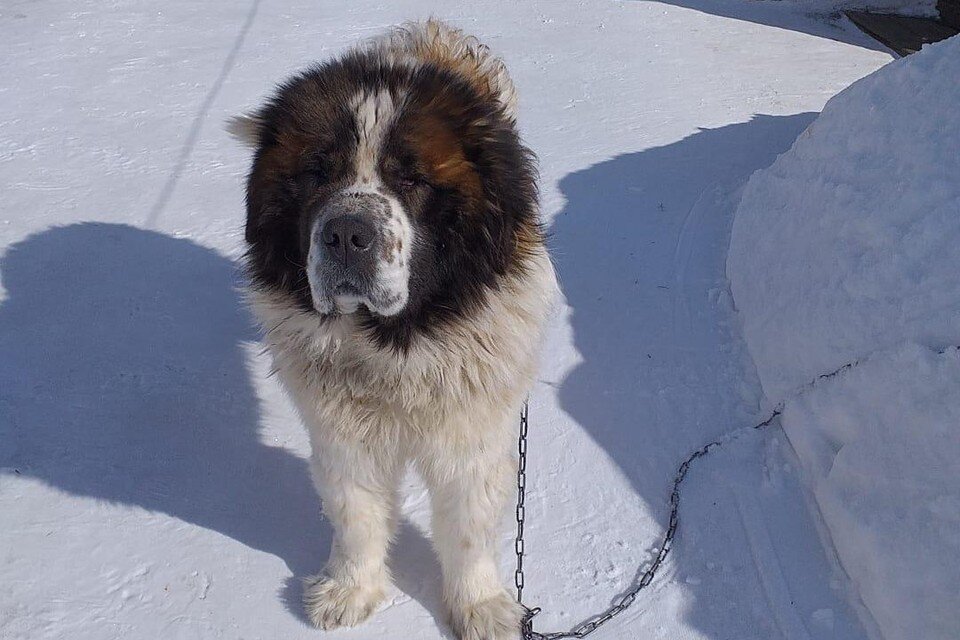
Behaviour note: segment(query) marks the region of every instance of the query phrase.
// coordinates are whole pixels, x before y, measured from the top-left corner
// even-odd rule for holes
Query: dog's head
[[[261,110],[232,122],[232,130],[257,149],[247,188],[248,264],[254,286],[288,294],[301,307],[325,316],[357,313],[380,341],[402,347],[418,332],[429,332],[442,322],[474,312],[501,279],[524,267],[528,254],[542,243],[536,219],[535,171],[531,155],[518,138],[513,116],[512,89],[500,65],[472,40],[466,53],[450,49],[450,38],[463,36],[450,30],[416,49],[418,32],[406,32],[313,68],[287,81]]]

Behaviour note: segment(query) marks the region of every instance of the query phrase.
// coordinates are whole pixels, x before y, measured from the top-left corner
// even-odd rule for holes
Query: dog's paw
[[[324,630],[330,630],[345,626],[354,626],[366,620],[374,611],[383,599],[385,592],[383,585],[379,584],[363,585],[347,584],[326,576],[317,576],[305,580],[304,603],[306,615],[313,625]]]
[[[505,590],[493,597],[482,601],[453,607],[451,613],[451,624],[459,640],[517,640],[520,636],[520,625],[523,613],[522,607]]]

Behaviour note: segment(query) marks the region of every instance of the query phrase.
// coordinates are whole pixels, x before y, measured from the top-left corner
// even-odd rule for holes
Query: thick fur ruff
[[[446,25],[432,21],[407,26],[358,48],[339,61],[313,69],[281,87],[278,97],[256,114],[232,121],[231,130],[258,150],[248,185],[249,302],[263,328],[277,374],[295,403],[311,437],[313,478],[336,536],[325,571],[307,582],[305,602],[310,619],[321,628],[358,624],[377,608],[390,582],[385,560],[397,518],[399,478],[408,464],[414,464],[430,490],[433,512],[433,537],[443,570],[443,592],[452,627],[461,639],[504,640],[518,637],[521,610],[498,577],[498,525],[514,492],[516,413],[533,380],[543,324],[558,287],[538,224],[532,159],[515,133],[516,93],[502,63],[477,41]],[[378,218],[385,243],[378,274],[389,274],[370,285],[370,295],[348,305],[326,289],[324,255],[315,230],[329,205],[344,193],[377,194],[387,213]],[[310,157],[314,146],[323,146],[324,174],[319,178]],[[373,294],[389,289],[399,296],[379,311]],[[417,179],[391,177],[416,166]]]

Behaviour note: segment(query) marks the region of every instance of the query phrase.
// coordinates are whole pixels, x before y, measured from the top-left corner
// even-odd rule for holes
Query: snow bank
[[[802,462],[841,561],[887,640],[956,638],[960,632],[960,368],[957,352],[949,347],[960,343],[960,123],[955,111],[960,99],[960,38],[953,38],[889,65],[836,96],[787,154],[749,180],[735,219],[727,268],[747,342],[769,401],[786,405],[782,424]],[[809,381],[857,360],[858,365],[810,386]]]
[[[960,480],[960,354],[954,347],[941,354],[917,345],[906,345],[891,352],[880,353],[830,379],[822,382],[786,405],[782,423],[810,481],[819,508],[830,529],[837,553],[887,639],[956,639],[960,630],[960,492],[957,487]]]
[[[957,258],[960,233],[960,120],[956,115],[960,97],[960,38],[952,38],[913,56],[892,63],[831,99],[818,119],[771,168],[753,175],[745,189],[733,229],[727,268],[737,306],[741,310],[744,331],[768,397],[776,403],[800,385],[876,349],[912,340],[939,347],[960,339],[960,263]]]

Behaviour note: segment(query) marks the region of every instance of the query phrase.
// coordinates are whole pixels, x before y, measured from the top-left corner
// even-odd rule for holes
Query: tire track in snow
[[[231,49],[225,59],[220,72],[204,99],[192,123],[188,134],[177,159],[172,172],[167,179],[155,203],[151,209],[145,221],[145,228],[153,228],[166,207],[182,175],[184,169],[196,145],[204,122],[210,110],[226,79],[231,72],[249,31],[253,24],[258,11],[261,0],[253,0],[243,23]]]

